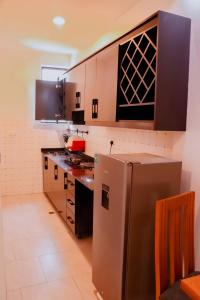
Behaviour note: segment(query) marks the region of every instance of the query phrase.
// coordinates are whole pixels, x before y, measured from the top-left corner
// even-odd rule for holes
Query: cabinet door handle
[[[58,166],[56,164],[54,167],[54,179],[57,180],[58,178]]]
[[[71,180],[67,180],[68,183],[72,186],[74,186],[74,184]]]
[[[93,99],[92,102],[92,119],[97,119],[98,117],[98,99]]]
[[[68,216],[67,219],[67,221],[68,219],[71,224],[75,224],[75,223],[72,218]]]
[[[44,160],[44,169],[47,170],[48,170],[48,157],[45,157]]]
[[[75,205],[73,201],[71,199],[67,199],[67,202],[72,206],[74,206]]]
[[[77,109],[80,108],[81,102],[81,93],[80,92],[76,92],[76,99],[75,106]]]
[[[68,188],[67,181],[67,173],[64,173],[64,189],[66,190]]]

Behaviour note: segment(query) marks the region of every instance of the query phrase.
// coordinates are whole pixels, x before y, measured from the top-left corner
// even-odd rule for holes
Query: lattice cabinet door
[[[151,125],[151,129],[160,130],[186,130],[186,125],[188,86],[189,62],[190,38],[191,19],[161,11],[159,11],[124,37],[119,44],[118,83],[117,100],[117,121],[128,121],[133,120],[138,124],[144,121]]]
[[[117,118],[120,120],[153,120],[154,118],[155,95],[156,91],[155,87],[156,83],[157,45],[157,30],[158,32],[157,20],[155,20],[149,24],[142,27],[140,32],[133,36],[127,41],[119,45],[119,63],[118,86],[118,105]]]

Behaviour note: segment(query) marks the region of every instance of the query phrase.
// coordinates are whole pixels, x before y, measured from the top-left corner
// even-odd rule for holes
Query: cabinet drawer
[[[67,224],[74,234],[75,234],[75,217],[72,211],[68,208],[67,209]]]
[[[75,201],[74,201],[72,196],[71,198],[68,194],[67,197],[66,201],[67,205],[67,210],[70,209],[73,213],[74,215],[75,213]]]
[[[71,183],[68,182],[68,189],[69,193],[71,193],[74,197],[75,189],[75,184]]]
[[[69,191],[74,194],[75,184],[75,178],[69,174],[68,175],[67,179],[68,189]]]

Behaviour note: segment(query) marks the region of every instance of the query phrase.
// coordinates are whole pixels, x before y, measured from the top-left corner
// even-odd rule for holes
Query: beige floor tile
[[[15,255],[11,242],[7,241],[5,241],[4,244],[4,258],[6,262],[11,262],[15,260],[15,258],[16,260]]]
[[[27,238],[29,237],[29,233],[28,229],[24,220],[23,220],[19,222],[13,222],[9,224],[7,224],[3,223],[3,233],[4,239],[8,241],[12,241],[18,239],[22,239]],[[22,217],[23,219],[23,216]]]
[[[75,253],[68,253],[68,259],[67,264],[68,262],[68,266],[70,269],[71,273],[75,276],[78,274],[82,274],[84,276],[88,276],[88,273],[90,276],[91,270],[91,265],[86,258],[80,251],[79,249],[75,249],[77,250],[73,252]]]
[[[6,264],[6,281],[7,289],[8,291],[12,290],[19,289],[22,287],[27,287],[25,286],[33,285],[45,282],[45,278],[42,269],[38,260],[36,259],[31,259],[33,260],[16,261]]]
[[[64,279],[58,280],[46,283],[41,285],[25,288],[22,289],[22,300],[83,300],[83,298],[79,290],[72,279],[70,278],[66,278]]]
[[[92,238],[77,240],[68,229],[56,213],[52,215],[48,213],[55,210],[43,194],[35,194],[31,195],[24,195],[4,197],[3,214],[4,236],[7,261],[6,268],[7,278],[8,300],[97,300],[91,278],[91,260]]]
[[[3,204],[6,203],[14,203],[18,202],[22,199],[30,197],[27,195],[5,195],[7,196],[3,196],[2,199]]]
[[[25,212],[33,212],[38,214],[39,215],[48,214],[48,212],[53,210],[54,211],[50,203],[46,202],[47,201],[31,200],[32,201],[28,201],[20,202],[20,206],[22,211]]]
[[[68,233],[66,229],[65,228],[65,232],[62,234],[55,234],[51,237],[57,250],[57,252],[71,252],[73,253],[78,250],[77,247],[77,245],[74,240]]]
[[[46,196],[44,195],[46,194],[40,193],[33,193],[35,194],[31,194],[31,200],[35,200],[34,201],[36,200],[43,201],[47,202],[48,201]]]
[[[73,277],[74,280],[81,293],[84,300],[97,300],[96,291],[96,290],[93,284],[92,283],[92,278],[91,273],[89,274],[84,274],[86,275],[80,274],[75,274],[77,275]]]
[[[35,237],[21,240],[17,240],[12,243],[12,246],[14,254],[17,260],[25,260],[23,259],[38,257],[42,255],[54,253],[57,251],[57,248],[51,239],[46,237],[40,237],[34,238]]]
[[[40,237],[46,237],[50,235],[51,233],[50,227],[49,229],[48,226],[42,221],[34,222],[33,224],[33,221],[29,223],[27,223],[27,231],[28,229],[29,238]]]
[[[22,300],[51,300],[46,284],[43,284],[39,285],[23,288],[21,290],[22,296]]]
[[[2,218],[4,222],[5,218],[9,218],[10,217],[9,221],[10,220],[15,219],[15,218],[20,216],[20,210],[21,212],[20,204],[18,203],[3,203],[2,208],[3,208],[2,211]]]
[[[7,298],[6,296],[7,300],[22,300],[22,298],[21,291],[19,290],[15,290],[17,291],[11,291],[7,293]]]
[[[48,281],[65,278],[65,277],[70,276],[71,272],[70,274],[69,259],[69,257],[67,252],[62,252],[60,253],[52,254],[39,257],[40,261],[43,271],[45,275],[46,280]]]
[[[51,299],[54,300],[65,300],[70,299],[77,300],[81,300],[83,299],[79,290],[74,282],[71,278],[66,278],[59,280],[50,282],[47,284],[48,288],[48,290],[50,293],[52,297]]]

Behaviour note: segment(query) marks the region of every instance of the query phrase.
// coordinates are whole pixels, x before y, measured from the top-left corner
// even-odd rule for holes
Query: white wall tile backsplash
[[[42,170],[41,147],[62,147],[63,145],[60,138],[62,132],[66,127],[66,125],[56,125],[38,124],[35,129],[29,125],[31,124],[20,124],[12,122],[11,128],[6,123],[0,122],[1,127],[5,130],[0,132],[1,173],[2,195],[13,194],[35,193],[42,192]]]
[[[114,144],[112,148],[112,153],[117,153],[122,152],[126,153],[135,152],[149,152],[156,153],[162,155],[172,156],[174,141],[180,136],[185,133],[171,132],[157,132],[142,130],[109,128],[101,127],[89,127],[89,134],[90,135],[86,136],[87,144],[86,152],[93,154],[97,152],[100,152],[108,154],[110,149],[110,141],[113,140]]]
[[[42,170],[41,147],[63,147],[62,135],[68,126],[64,124],[57,125],[43,124],[35,122],[33,126],[24,123],[12,122],[11,128],[7,122],[0,122],[4,131],[0,131],[1,167],[1,173],[0,177],[2,186],[2,193],[5,195],[12,194],[37,193],[42,191]],[[108,154],[110,150],[110,141],[113,140],[114,144],[112,148],[112,153],[148,152],[170,157],[173,157],[173,152],[174,146],[177,142],[185,133],[175,132],[159,132],[145,131],[131,129],[96,127],[76,126],[83,131],[89,130],[89,134],[83,136],[86,140],[86,153],[92,155],[99,152]],[[71,126],[72,130],[75,127]]]

